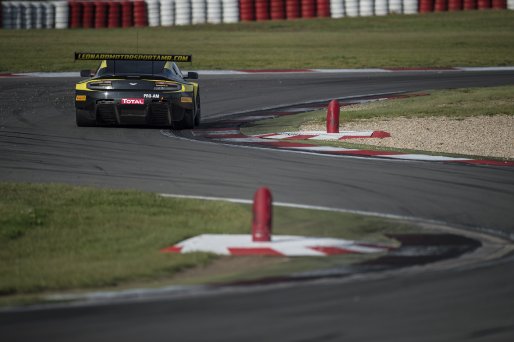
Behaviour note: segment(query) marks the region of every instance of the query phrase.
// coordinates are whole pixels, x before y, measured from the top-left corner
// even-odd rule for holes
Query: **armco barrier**
[[[510,10],[514,10],[514,0],[507,0],[507,8]]]
[[[286,18],[285,5],[285,1],[283,0],[270,0],[270,16],[272,20],[282,20]]]
[[[263,21],[268,20],[270,19],[269,6],[269,1],[267,0],[255,0],[255,19],[258,21]]]

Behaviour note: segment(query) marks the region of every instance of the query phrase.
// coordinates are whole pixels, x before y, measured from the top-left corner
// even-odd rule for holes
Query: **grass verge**
[[[193,69],[300,68],[436,67],[463,66],[495,66],[514,65],[514,11],[491,11],[438,12],[414,16],[396,16],[331,19],[256,22],[225,25],[200,25],[180,27],[87,30],[82,29],[66,30],[0,30],[0,70],[5,72],[78,70],[95,66],[87,62],[73,62],[73,51],[169,53],[192,53],[194,57]]]
[[[128,287],[133,286],[156,286],[173,283],[200,283],[254,278],[266,275],[274,275],[320,267],[354,262],[361,259],[352,256],[315,260],[303,258],[292,261],[286,258],[245,258],[219,257],[204,253],[178,254],[162,254],[159,250],[186,238],[203,233],[250,233],[251,209],[249,205],[207,201],[163,198],[155,194],[130,191],[101,190],[92,188],[50,184],[46,185],[0,182],[0,305],[32,301],[43,293],[67,290]],[[392,242],[383,234],[414,231],[414,227],[376,218],[349,214],[276,207],[274,211],[274,233],[337,237],[375,242]]]

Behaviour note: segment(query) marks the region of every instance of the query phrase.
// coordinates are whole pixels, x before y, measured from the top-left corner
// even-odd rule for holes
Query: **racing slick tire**
[[[79,127],[87,127],[96,126],[96,120],[90,118],[89,112],[85,110],[76,109],[76,125]]]
[[[194,123],[195,119],[194,117],[195,111],[193,110],[186,110],[183,118],[180,122],[179,127],[180,125],[180,129],[193,129],[194,127]]]
[[[195,105],[196,111],[195,119],[194,120],[194,124],[195,126],[199,126],[201,121],[201,109],[200,94],[198,93]]]

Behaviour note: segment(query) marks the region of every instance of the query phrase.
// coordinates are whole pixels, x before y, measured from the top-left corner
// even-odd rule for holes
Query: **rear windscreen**
[[[169,76],[169,70],[165,69],[164,68],[166,62],[162,61],[129,61],[123,60],[119,61],[107,60],[107,67],[103,68],[98,71],[98,76],[109,75],[152,75]]]

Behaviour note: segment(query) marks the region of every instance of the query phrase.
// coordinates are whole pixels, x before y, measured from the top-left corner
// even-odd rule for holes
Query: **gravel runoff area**
[[[498,115],[494,116],[481,116],[462,118],[438,117],[416,118],[382,118],[349,122],[341,122],[340,131],[379,130],[390,132],[391,137],[383,139],[355,139],[347,140],[348,142],[378,146],[410,149],[434,152],[484,156],[503,158],[514,158],[514,115]],[[324,130],[323,125],[303,125],[300,130]]]

